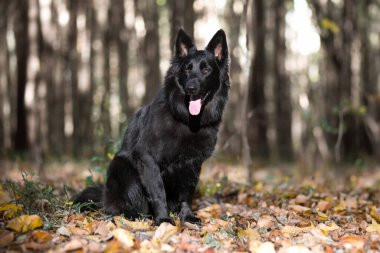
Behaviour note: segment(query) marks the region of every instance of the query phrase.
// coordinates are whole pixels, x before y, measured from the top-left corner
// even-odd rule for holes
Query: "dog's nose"
[[[193,85],[188,85],[186,89],[188,94],[191,95],[195,95],[197,92],[197,87]]]
[[[200,86],[199,81],[195,78],[190,80],[186,83],[186,88],[185,88],[187,93],[189,94],[187,95],[196,95],[198,93]]]

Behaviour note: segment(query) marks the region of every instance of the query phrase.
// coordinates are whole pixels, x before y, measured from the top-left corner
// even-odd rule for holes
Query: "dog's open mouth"
[[[191,115],[195,116],[200,114],[203,103],[207,97],[209,93],[206,93],[206,95],[202,97],[198,96],[190,96],[189,107],[190,108],[188,108]]]

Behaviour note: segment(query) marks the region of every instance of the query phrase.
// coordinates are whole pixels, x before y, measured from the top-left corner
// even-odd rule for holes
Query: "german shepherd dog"
[[[142,215],[153,215],[156,226],[165,221],[175,225],[173,218],[169,217],[169,212],[177,213],[181,222],[189,221],[197,224],[201,221],[193,214],[191,205],[193,196],[199,177],[202,163],[211,156],[216,143],[218,130],[222,117],[223,110],[228,99],[229,81],[229,57],[226,36],[223,30],[219,30],[210,41],[205,50],[198,50],[189,36],[181,29],[177,35],[174,55],[166,75],[163,87],[158,92],[150,104],[140,109],[134,116],[130,122],[120,149],[110,163],[107,174],[107,180],[105,186],[99,186],[89,187],[74,197],[74,203],[92,202],[95,206],[104,208],[105,212],[110,215],[118,215],[123,214],[128,218],[136,218]]]

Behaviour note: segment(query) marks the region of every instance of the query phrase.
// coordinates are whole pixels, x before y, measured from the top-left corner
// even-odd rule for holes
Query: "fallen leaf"
[[[311,198],[302,194],[300,194],[296,196],[295,201],[296,204],[303,204],[307,203],[310,199]]]
[[[288,226],[284,226],[282,230],[283,234],[289,236],[295,236],[301,233],[310,231],[313,228],[311,227],[302,227],[290,226],[286,225]]]
[[[89,235],[90,233],[86,230],[76,227],[69,226],[67,227],[71,234],[77,236]]]
[[[284,247],[279,250],[278,253],[311,253],[311,252],[307,247],[300,245],[293,245],[295,246]]]
[[[329,218],[327,215],[319,211],[318,212],[318,216],[319,220],[323,221],[327,221]]]
[[[0,207],[0,215],[5,218],[8,219],[13,218],[15,215],[16,214],[22,210],[23,209],[19,206],[15,204],[11,203],[6,203],[8,204],[2,204]]]
[[[250,241],[257,240],[261,240],[261,236],[260,235],[257,231],[250,228],[243,230],[240,229],[239,228],[237,233],[238,237],[245,237],[249,239]]]
[[[380,233],[380,224],[378,224],[373,218],[372,222],[373,223],[369,225],[366,229],[367,232],[375,232]]]
[[[348,236],[340,239],[339,244],[348,249],[355,248],[356,248],[360,249],[364,247],[365,243],[363,239],[355,236]]]
[[[166,242],[170,237],[178,232],[178,227],[176,226],[171,225],[170,223],[165,222],[161,224],[160,225],[155,232],[153,238],[154,241],[159,245]]]
[[[102,244],[98,242],[92,241],[88,241],[90,242],[86,245],[85,249],[85,253],[86,251],[89,252],[103,252],[105,250],[106,246],[105,244]]]
[[[40,230],[36,231],[33,231],[33,233],[31,235],[34,240],[39,243],[46,243],[51,241],[53,237],[52,236],[49,232]]]
[[[41,218],[37,215],[22,215],[20,216],[15,218],[9,221],[6,227],[18,232],[24,233],[28,231],[33,230],[42,226],[43,224]]]
[[[370,214],[372,218],[376,220],[376,222],[380,222],[380,209],[376,208],[377,207],[372,207],[370,211]]]
[[[128,248],[132,247],[134,244],[134,237],[132,233],[126,230],[121,228],[116,228],[118,229],[113,230],[113,234],[116,239],[122,244]]]
[[[15,234],[14,232],[3,229],[0,229],[0,247],[2,247],[10,244],[15,238]]]
[[[113,218],[118,228],[128,228],[129,230],[136,231],[146,231],[151,229],[151,224],[145,221],[132,221],[128,220],[123,217],[119,216],[117,216]]]
[[[81,239],[75,238],[63,245],[62,250],[66,252],[71,251],[77,250],[83,248],[87,243],[88,242],[84,239]]]
[[[302,216],[309,217],[312,211],[311,208],[306,207],[299,205],[289,205],[288,207],[298,213],[302,215]]]
[[[322,212],[326,211],[332,208],[333,206],[332,202],[330,201],[323,200],[319,201],[316,207],[316,209]]]
[[[258,243],[250,243],[249,250],[250,248],[250,252],[255,253],[276,253],[274,245],[272,242],[266,242],[262,243],[260,242]],[[256,242],[258,241],[253,241]]]
[[[263,227],[269,229],[269,228],[273,228],[275,225],[275,220],[272,216],[268,215],[264,215],[260,217],[257,222],[257,227]]]
[[[334,222],[332,222],[327,225],[323,223],[318,224],[317,227],[319,229],[326,235],[327,235],[329,231],[333,231],[341,228]]]
[[[63,226],[62,226],[58,228],[56,232],[57,234],[65,236],[70,237],[72,234],[68,228]]]

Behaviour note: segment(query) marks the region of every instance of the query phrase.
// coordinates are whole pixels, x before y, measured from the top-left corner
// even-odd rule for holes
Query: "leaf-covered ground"
[[[245,171],[238,166],[215,164],[206,166],[194,200],[194,209],[203,224],[197,225],[187,223],[180,225],[176,217],[177,227],[164,222],[157,228],[148,217],[135,221],[129,221],[121,216],[109,217],[98,211],[79,213],[69,200],[71,195],[84,186],[84,174],[74,166],[63,169],[58,166],[55,171],[48,174],[46,183],[40,183],[30,176],[26,175],[22,178],[10,170],[2,174],[0,194],[0,252],[39,252],[43,251],[58,252],[261,252],[265,253],[278,252],[285,253],[302,252],[380,252],[380,171],[378,167],[371,170],[329,169],[313,173],[313,177],[305,176],[293,165],[285,168],[268,168],[255,170],[253,185],[244,184]],[[93,174],[91,178],[96,179],[97,175]]]

